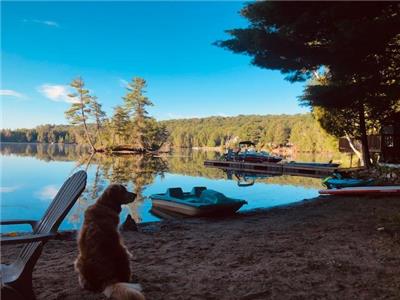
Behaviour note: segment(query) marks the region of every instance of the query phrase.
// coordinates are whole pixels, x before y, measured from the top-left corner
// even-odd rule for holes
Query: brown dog
[[[79,274],[79,282],[82,288],[95,292],[102,292],[109,298],[115,299],[144,300],[144,296],[140,292],[140,285],[128,283],[131,275],[129,261],[130,254],[125,247],[120,236],[118,231],[119,217],[121,210],[121,205],[133,202],[136,196],[135,194],[127,191],[125,187],[121,185],[114,184],[109,186],[93,205],[88,208],[85,213],[84,222],[78,238],[79,255],[75,262],[75,269]]]

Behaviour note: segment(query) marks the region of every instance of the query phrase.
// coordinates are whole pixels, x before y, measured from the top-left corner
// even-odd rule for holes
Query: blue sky
[[[148,110],[155,117],[160,120],[164,119],[218,115],[229,116],[241,114],[291,114],[305,112],[305,108],[298,106],[297,96],[302,93],[302,84],[292,84],[284,80],[280,72],[260,69],[251,65],[249,57],[232,53],[212,45],[215,41],[227,38],[226,29],[245,27],[248,23],[238,13],[244,4],[239,2],[2,2],[1,41],[1,94],[2,128],[13,128],[32,127],[44,123],[65,124],[64,112],[70,105],[67,101],[68,85],[75,77],[82,76],[91,92],[96,95],[110,116],[115,106],[121,104],[125,83],[137,75],[147,80],[147,95],[156,105]]]

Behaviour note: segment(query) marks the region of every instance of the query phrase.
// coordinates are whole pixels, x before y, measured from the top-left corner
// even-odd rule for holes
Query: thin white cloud
[[[26,98],[26,96],[21,93],[18,92],[13,90],[5,90],[1,89],[0,92],[0,96],[9,96],[19,98]]]
[[[10,193],[15,191],[19,189],[21,187],[19,186],[11,186],[7,187],[0,187],[0,193]]]
[[[52,21],[46,20],[48,21],[38,21],[41,22],[43,24],[50,26],[59,27],[59,24],[57,22],[53,21]]]
[[[129,83],[127,83],[129,82],[121,78],[119,78],[119,83],[120,87],[126,88]]]
[[[53,101],[58,102],[62,102],[73,103],[77,102],[77,99],[67,96],[71,93],[70,88],[66,85],[60,85],[44,84],[38,87],[37,88],[38,93],[39,92],[47,98]]]
[[[31,19],[33,20],[27,19],[23,19],[22,22],[27,23],[35,23],[44,25],[52,27],[61,27],[58,25],[60,24],[56,22],[51,20],[45,20]]]
[[[167,113],[167,118],[172,119],[186,119],[197,118],[201,118],[201,116],[195,115],[183,115],[172,113]]]
[[[47,185],[40,190],[35,193],[36,197],[44,201],[48,200],[52,200],[56,195],[59,189],[60,188],[54,185]]]
[[[233,116],[228,114],[222,113],[220,111],[220,113],[209,115],[185,115],[173,113],[166,113],[166,119],[187,119],[198,118],[217,117],[229,117]]]

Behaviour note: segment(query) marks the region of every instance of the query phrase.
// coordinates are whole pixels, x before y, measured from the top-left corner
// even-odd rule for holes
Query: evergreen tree
[[[90,114],[94,119],[96,123],[96,136],[99,137],[100,132],[106,119],[107,119],[106,114],[102,109],[102,105],[96,100],[99,99],[95,96],[92,96],[90,100],[91,100],[89,105],[90,109]],[[100,142],[102,145],[102,141],[100,138]]]
[[[127,131],[129,124],[129,117],[125,109],[120,106],[117,106],[114,110],[114,114],[111,121],[111,125],[113,130],[113,145],[115,141],[114,138],[115,136],[117,139],[117,143],[122,144],[126,142]]]
[[[145,93],[144,89],[146,86],[146,81],[141,78],[137,77],[132,79],[132,81],[127,86],[128,91],[125,97],[123,97],[124,101],[124,105],[129,117],[131,118],[132,124],[132,128],[130,133],[132,140],[134,146],[139,149],[144,150],[150,147],[147,138],[147,122],[149,118],[146,110],[146,106],[153,106],[153,103],[143,94]]]
[[[69,109],[65,113],[66,118],[74,125],[83,125],[86,137],[86,140],[89,144],[93,152],[97,152],[88,129],[87,122],[89,115],[91,112],[90,105],[92,101],[92,96],[90,96],[89,91],[83,87],[85,86],[83,79],[79,77],[71,82],[70,86],[75,89],[75,92],[69,95],[68,96],[74,101]]]
[[[160,148],[165,142],[168,139],[169,135],[165,125],[158,122],[153,118],[149,118],[147,121],[147,139],[150,151],[151,150],[156,150]]]

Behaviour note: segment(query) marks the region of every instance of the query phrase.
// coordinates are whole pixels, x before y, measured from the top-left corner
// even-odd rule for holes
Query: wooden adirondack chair
[[[6,300],[22,299],[30,300],[35,299],[34,293],[32,287],[32,272],[37,261],[41,254],[44,244],[51,238],[56,236],[58,227],[84,190],[86,185],[87,175],[85,171],[78,171],[67,180],[60,189],[40,221],[28,220],[16,220],[0,221],[0,225],[25,224],[30,224],[33,230],[31,234],[18,237],[11,237],[1,238],[1,245],[25,243],[17,259],[11,265],[0,265],[1,283],[1,299]]]

